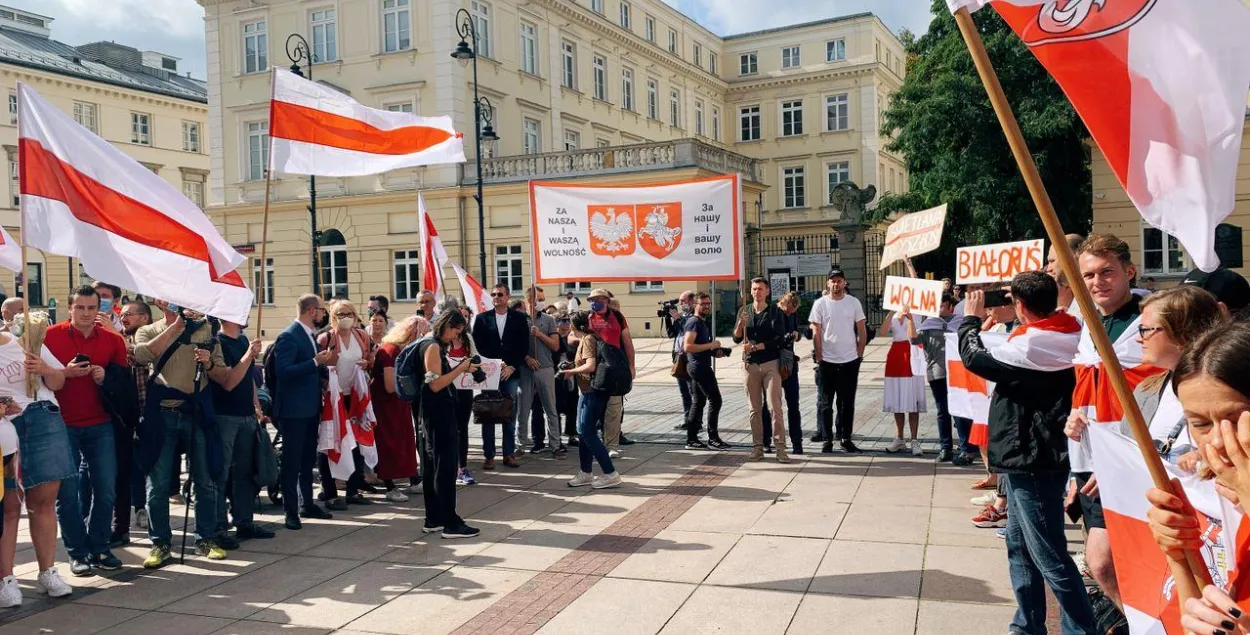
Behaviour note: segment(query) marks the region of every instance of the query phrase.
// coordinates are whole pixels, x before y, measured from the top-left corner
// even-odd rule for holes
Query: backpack
[[[628,358],[622,349],[606,343],[600,338],[598,342],[596,357],[596,368],[591,379],[591,386],[593,390],[605,392],[608,396],[622,396],[628,394],[632,389],[632,375]]]
[[[396,357],[395,368],[396,394],[404,401],[415,404],[419,402],[425,371],[423,358],[424,350],[421,343],[432,341],[430,335],[419,339],[405,346]]]
[[[269,398],[270,403],[276,403],[278,387],[277,385],[278,381],[276,367],[276,343],[269,345],[264,354],[262,363],[263,369],[263,388]]]

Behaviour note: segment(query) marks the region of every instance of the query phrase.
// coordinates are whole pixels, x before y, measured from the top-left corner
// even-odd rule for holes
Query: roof
[[[0,63],[6,63],[99,82],[116,86],[207,104],[207,82],[157,69],[150,72],[118,68],[90,60],[74,47],[55,40],[0,25]]]
[[[835,23],[873,17],[876,15],[871,12],[860,13],[808,22],[755,31],[724,36],[722,40],[731,40],[763,35],[793,30],[808,27],[823,26]]]

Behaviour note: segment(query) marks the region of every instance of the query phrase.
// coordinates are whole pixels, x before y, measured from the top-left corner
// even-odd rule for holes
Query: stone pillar
[[[864,236],[868,226],[857,221],[839,221],[834,224],[834,228],[837,233],[839,241],[838,259],[836,263],[844,271],[851,294],[858,298],[863,302],[868,291],[868,277],[867,264],[864,245]]]

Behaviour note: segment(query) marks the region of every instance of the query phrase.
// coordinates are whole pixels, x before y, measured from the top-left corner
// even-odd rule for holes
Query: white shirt
[[[1170,383],[1166,382],[1161,390],[1160,399],[1156,412],[1149,423],[1149,429],[1152,439],[1165,442],[1172,430],[1184,417],[1184,410]],[[1177,449],[1193,445],[1186,425],[1177,438],[1172,447]]]
[[[0,396],[9,397],[23,410],[35,401],[46,401],[56,404],[55,394],[41,380],[38,385],[37,397],[33,400],[27,395],[26,386],[25,354],[17,338],[10,336],[8,342],[0,346]],[[0,449],[6,457],[18,450],[18,435],[9,418],[5,417],[0,420]],[[41,357],[50,367],[61,370],[65,366],[58,361],[45,345],[41,352]]]
[[[835,300],[828,296],[823,296],[814,303],[808,321],[820,327],[822,361],[839,364],[851,362],[859,358],[857,335],[857,323],[866,319],[861,302],[851,295],[845,295],[841,300]]]
[[[314,329],[309,327],[299,320],[295,320],[295,324],[298,324],[304,331],[308,337],[314,351],[315,353],[317,350],[317,345],[316,340],[314,335],[315,333]]]
[[[570,312],[574,312],[579,310],[580,306],[580,302],[575,296],[567,299],[567,310]]]
[[[350,394],[354,380],[357,363],[363,358],[363,352],[354,331],[349,332],[347,336],[339,337],[339,345],[338,360],[336,364],[337,375],[341,391],[345,394]],[[329,336],[338,337],[338,332],[333,332]]]
[[[505,328],[508,315],[508,311],[501,314],[495,310],[494,314],[500,339],[502,341],[504,336]]]

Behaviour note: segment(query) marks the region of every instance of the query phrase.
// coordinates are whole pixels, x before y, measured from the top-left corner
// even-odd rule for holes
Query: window
[[[576,49],[574,44],[567,41],[562,41],[562,85],[567,88],[576,90],[577,86],[576,77]]]
[[[11,205],[14,208],[20,208],[20,173],[18,160],[16,160],[16,154],[15,159],[9,162],[10,171]]]
[[[806,253],[805,238],[786,238],[786,254],[802,254]]]
[[[132,128],[132,143],[144,145],[151,145],[151,136],[150,115],[143,113],[139,113],[131,112]]]
[[[740,141],[758,141],[761,137],[761,126],[760,105],[740,107]]]
[[[606,148],[611,146],[611,140],[604,138],[596,138],[596,147],[601,148]]]
[[[849,106],[847,93],[838,95],[828,96],[826,100],[827,114],[826,131],[841,131],[849,129]]]
[[[756,52],[740,54],[740,75],[752,75],[758,73],[758,55]]]
[[[490,30],[491,22],[491,6],[487,3],[480,0],[471,0],[470,10],[477,38],[477,53],[486,57],[492,57],[491,34]]]
[[[826,168],[828,191],[828,204],[833,205],[833,194],[837,185],[851,180],[850,173],[850,163],[845,161],[839,162],[831,162],[826,164]]]
[[[16,93],[10,92],[8,102],[10,117],[10,125],[17,125],[18,102],[18,98]]]
[[[826,45],[826,62],[844,61],[846,58],[846,47],[844,38],[828,41]]]
[[[98,123],[97,106],[93,104],[80,102],[74,102],[73,107],[73,116],[75,121],[81,125],[94,133],[98,133]]]
[[[783,208],[801,208],[806,206],[805,177],[805,167],[798,166],[783,168],[783,187],[784,193]]]
[[[312,37],[312,46],[313,62],[327,62],[337,60],[336,23],[336,9],[324,9],[311,12],[310,22]]]
[[[1154,274],[1182,274],[1187,272],[1189,268],[1185,263],[1184,253],[1176,238],[1156,228],[1142,223],[1142,238],[1143,266],[1144,272]]]
[[[702,67],[702,47],[700,43],[695,43],[693,49],[693,61],[696,66]]]
[[[408,50],[411,46],[410,0],[382,0],[383,52],[387,53]]]
[[[509,246],[497,246],[495,250],[496,283],[506,284],[513,295],[520,294],[523,290],[524,280],[520,245],[511,245]]]
[[[631,286],[633,292],[664,292],[664,285],[663,281],[634,281]]]
[[[600,14],[604,14],[604,0],[591,0],[591,5],[592,11]]]
[[[681,121],[680,112],[681,108],[680,99],[680,92],[676,90],[672,90],[670,93],[670,122],[673,127],[681,127]]]
[[[421,279],[419,273],[420,258],[418,250],[413,250],[399,250],[394,252],[393,257],[394,278],[395,282],[394,301],[415,301],[421,290]]]
[[[620,27],[627,29],[631,29],[631,6],[625,2],[620,2]]]
[[[541,132],[541,125],[539,121],[534,119],[525,118],[523,126],[523,154],[537,154],[541,152],[541,142],[540,138]]]
[[[596,99],[607,101],[606,80],[606,61],[604,57],[597,55],[593,57],[593,76],[594,88],[593,97]]]
[[[246,130],[248,154],[246,180],[256,181],[264,179],[267,168],[269,141],[267,120],[260,122],[250,122],[246,124]]]
[[[577,295],[583,295],[588,294],[592,290],[591,283],[587,281],[582,281],[578,282],[566,282],[561,285],[561,296],[571,292]]]
[[[201,180],[188,179],[184,178],[182,185],[183,193],[188,199],[195,203],[197,207],[204,208],[204,182]]]
[[[695,133],[701,136],[705,134],[704,127],[704,103],[700,100],[695,100]]]
[[[259,258],[252,258],[252,263],[254,298],[253,303],[255,305],[261,302],[267,306],[271,306],[275,304],[274,293],[274,281],[275,277],[274,262],[273,258],[266,258],[265,263],[264,282],[262,285],[261,276],[261,263]]]
[[[243,24],[244,62],[243,73],[253,73],[264,72],[268,70],[267,53],[267,34],[265,21]]]
[[[634,75],[632,69],[622,68],[622,108],[631,111],[635,111],[634,96]]]
[[[709,53],[709,71],[714,75],[718,73],[718,55],[715,53]]]
[[[795,100],[793,101],[782,102],[781,106],[782,122],[782,136],[795,136],[803,134],[803,121],[802,100]]]
[[[782,49],[782,69],[792,68],[800,67],[800,47],[796,46],[791,47],[786,47]]]
[[[718,107],[712,107],[712,119],[711,123],[712,129],[712,138],[718,142],[720,139],[720,111]]]
[[[677,54],[677,32],[671,29],[668,32],[668,50],[670,53]]]
[[[568,151],[576,150],[580,149],[581,144],[580,137],[580,132],[573,130],[564,130],[564,142],[565,150]]]
[[[538,62],[538,41],[536,31],[536,27],[532,24],[525,22],[520,22],[520,29],[521,53],[521,70],[534,75],[539,75]]]
[[[347,249],[345,239],[337,229],[330,229],[323,233],[318,251],[319,255],[321,292],[323,299],[328,300],[338,297],[348,297],[347,262]]]
[[[413,103],[410,100],[405,102],[399,102],[387,104],[384,107],[385,110],[392,112],[413,113],[414,111]]]
[[[182,143],[184,151],[196,153],[200,153],[200,124],[196,122],[190,122],[184,121],[182,124]]]
[[[648,88],[648,117],[652,119],[658,119],[658,83],[654,80],[648,80],[647,84]]]
[[[645,17],[644,25],[645,35],[646,40],[653,43],[655,42],[656,25],[655,18],[649,15]]]
[[[18,294],[19,298],[23,293],[27,294],[28,306],[44,306],[43,293],[43,278],[42,280],[43,267],[43,263],[27,263],[27,279],[24,285],[19,285]]]

